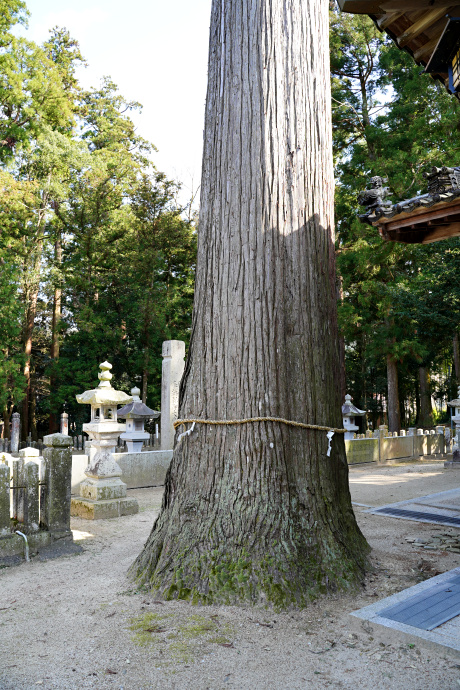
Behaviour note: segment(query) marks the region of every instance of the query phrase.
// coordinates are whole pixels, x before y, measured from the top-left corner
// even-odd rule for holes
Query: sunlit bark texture
[[[327,0],[214,0],[212,8],[196,289],[191,345],[181,389],[180,418],[235,420],[256,416],[274,416],[341,428],[340,374],[332,220],[333,214]],[[334,435],[330,458],[326,433],[268,422],[221,427],[197,425],[190,435],[177,440],[166,484],[162,509],[150,537],[132,569],[138,580],[167,596],[206,601],[270,600],[276,605],[303,604],[315,593],[357,581],[362,575],[368,547],[355,522],[349,495],[343,435]]]

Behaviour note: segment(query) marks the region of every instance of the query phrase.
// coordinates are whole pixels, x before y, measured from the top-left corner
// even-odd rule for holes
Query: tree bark
[[[212,8],[197,271],[191,343],[181,388],[180,418],[240,420],[256,416],[270,416],[341,428],[340,366],[333,231],[333,193],[328,40],[328,2],[320,0],[213,0]],[[351,505],[343,434],[333,436],[331,457],[327,456],[328,440],[324,431],[300,429],[273,421],[227,426],[197,425],[191,434],[177,439],[167,478],[161,513],[143,550],[130,572],[164,596],[212,602],[270,601],[277,605],[304,604],[316,593],[355,583],[363,575],[368,547],[356,523]]]
[[[420,413],[418,423],[420,427],[431,427],[433,423],[430,380],[429,371],[426,367],[419,367],[418,371],[420,398]]]
[[[389,431],[399,433],[401,428],[400,419],[399,391],[397,363],[391,355],[387,355],[387,374],[388,396],[388,421]]]
[[[25,440],[29,432],[29,409],[31,397],[31,367],[32,347],[38,296],[38,285],[34,285],[29,296],[28,305],[24,327],[24,353],[25,357],[24,374],[26,383],[23,402],[22,403],[21,425],[22,427],[22,439]]]
[[[23,332],[24,352],[24,375],[26,383],[25,390],[25,396],[22,403],[22,413],[21,417],[22,435],[23,441],[27,438],[29,431],[29,407],[31,399],[31,366],[33,335],[37,310],[37,306],[40,283],[40,273],[43,244],[43,224],[45,217],[49,193],[47,191],[42,193],[41,205],[38,211],[36,237],[29,263],[25,260],[24,267],[24,280],[25,288],[24,292],[27,306],[26,315]],[[48,185],[50,180],[50,176],[48,176]]]
[[[14,409],[12,405],[10,406],[5,405],[3,409],[3,423],[4,421],[3,430],[3,438],[9,439],[11,435],[10,430],[11,417]]]
[[[340,397],[343,402],[348,391],[347,390],[346,368],[345,347],[345,339],[342,333],[339,333],[339,340],[338,344],[339,348],[340,368],[340,378],[339,382],[340,392]],[[341,277],[338,277],[337,284],[337,301],[343,302],[343,281]]]
[[[457,385],[460,385],[460,356],[459,337],[457,332],[453,339],[453,356],[455,373],[455,377],[457,381]]]
[[[38,439],[37,423],[36,414],[36,380],[35,371],[31,375],[30,396],[30,434],[33,441],[37,441]]]
[[[60,272],[62,261],[62,248],[60,231],[58,233],[55,244],[55,262],[59,274],[56,279],[56,283],[54,289],[53,310],[52,317],[52,336],[50,352],[50,357],[52,361],[52,368],[50,378],[50,394],[52,397],[56,384],[56,376],[54,370],[54,366],[59,358],[59,325],[61,318],[61,313],[62,291],[60,283]],[[60,431],[60,425],[57,411],[51,411],[49,418],[49,433],[51,434]]]

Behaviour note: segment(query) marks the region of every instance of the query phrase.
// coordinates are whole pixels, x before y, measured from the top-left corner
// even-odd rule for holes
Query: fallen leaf
[[[317,651],[311,650],[307,650],[310,651],[312,653],[317,655],[325,653],[329,651],[335,647],[337,643],[333,642],[330,647],[327,648],[323,650]]]
[[[114,671],[110,669],[106,669],[105,673],[108,674],[116,675],[119,672],[115,671]]]
[[[113,611],[113,612],[107,615],[106,618],[109,618],[114,616],[115,614],[116,616],[116,611]]]
[[[219,643],[219,647],[220,646],[228,648],[234,648],[234,647],[233,643]]]

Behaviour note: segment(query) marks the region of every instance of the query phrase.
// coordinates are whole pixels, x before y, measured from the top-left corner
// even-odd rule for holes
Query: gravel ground
[[[293,689],[352,688],[356,690],[448,690],[460,687],[460,660],[393,640],[376,640],[363,630],[355,633],[349,612],[460,565],[460,555],[439,550],[428,552],[405,540],[414,538],[429,539],[437,535],[437,526],[365,514],[363,506],[355,506],[357,519],[373,550],[372,559],[374,567],[357,596],[339,595],[321,599],[304,610],[278,613],[258,607],[195,607],[183,602],[159,602],[146,592],[138,592],[125,573],[146,540],[161,502],[160,488],[128,491],[140,501],[139,515],[93,522],[72,518],[74,536],[85,549],[81,555],[21,565],[0,571],[0,688],[7,690],[29,690],[33,688],[140,690],[155,688],[164,690]],[[349,471],[353,502],[376,506],[453,488],[460,478],[455,471],[444,470],[441,463],[392,467],[356,466]]]

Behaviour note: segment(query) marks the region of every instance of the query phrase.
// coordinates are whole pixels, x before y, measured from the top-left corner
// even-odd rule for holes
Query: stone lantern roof
[[[155,411],[148,407],[140,400],[139,396],[140,392],[139,388],[136,387],[131,389],[132,401],[120,409],[118,410],[117,417],[125,419],[156,419],[160,416],[160,412]]]
[[[351,396],[348,393],[345,397],[345,402],[342,408],[342,417],[349,417],[364,416],[367,414],[366,411],[361,410],[355,406],[352,402]]]
[[[111,384],[112,375],[110,372],[112,365],[106,361],[100,364],[101,372],[97,375],[100,381],[99,386],[95,389],[86,391],[82,394],[76,396],[77,402],[84,404],[89,404],[93,406],[105,405],[116,405],[126,403],[132,400],[132,397],[121,391],[115,390]]]

